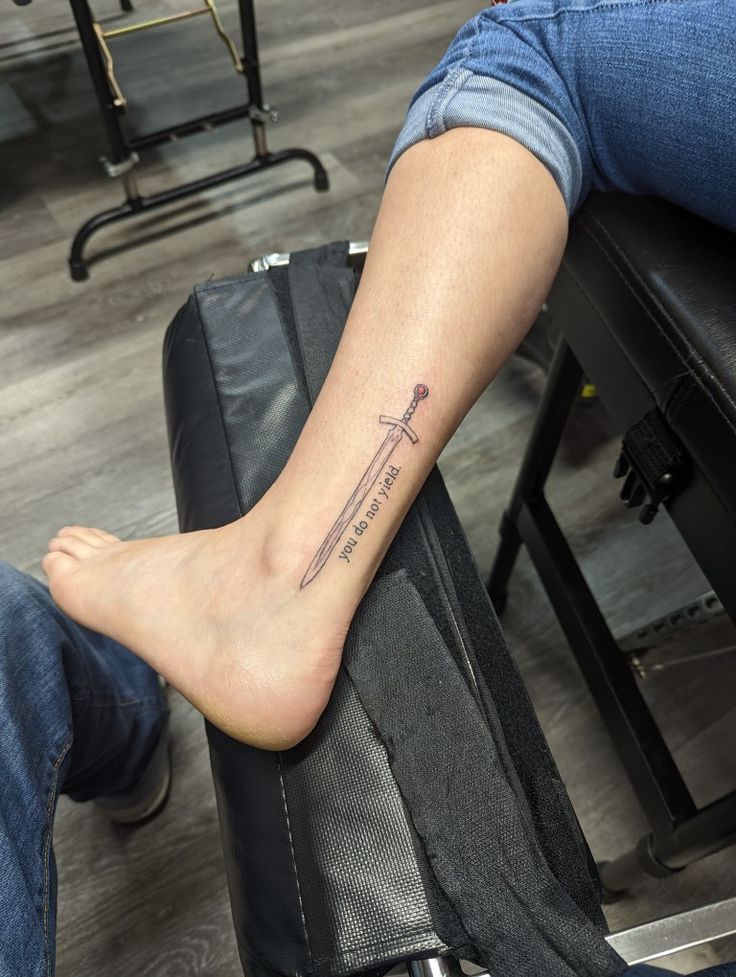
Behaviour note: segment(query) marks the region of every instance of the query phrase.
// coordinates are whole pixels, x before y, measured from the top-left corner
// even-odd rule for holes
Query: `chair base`
[[[126,199],[123,203],[92,216],[76,232],[68,259],[71,278],[78,282],[88,279],[90,262],[84,257],[84,249],[90,237],[100,229],[222,184],[245,177],[290,160],[303,160],[313,167],[315,189],[321,193],[329,189],[329,182],[326,170],[316,155],[305,149],[290,149],[271,154],[267,148],[266,121],[277,121],[278,114],[264,103],[260,71],[253,0],[238,0],[243,52],[241,59],[230,40],[228,44],[246,83],[247,101],[236,107],[214,112],[135,137],[127,136],[119,119],[126,103],[115,95],[117,85],[100,47],[100,38],[87,0],[70,0],[71,6],[109,145],[109,156],[102,159],[107,175],[122,177]],[[134,173],[138,158],[137,152],[241,119],[249,119],[255,151],[254,157],[247,163],[147,196],[138,194]],[[128,0],[120,0],[124,12],[134,9]]]
[[[661,877],[674,873],[694,861],[736,842],[736,790],[698,810],[642,695],[628,660],[617,644],[544,495],[544,487],[568,417],[583,379],[583,371],[566,342],[560,339],[514,491],[500,527],[500,543],[489,578],[488,591],[497,608],[505,602],[510,575],[522,544],[526,547],[652,828],[633,851],[607,864],[602,871],[602,883],[609,893],[620,892],[647,876]]]
[[[314,169],[314,187],[319,193],[329,190],[329,181],[326,171],[317,157],[305,149],[288,149],[256,156],[252,160],[244,164],[211,174],[201,179],[176,186],[149,196],[127,193],[125,202],[118,206],[101,212],[88,219],[77,232],[73,241],[69,258],[70,276],[75,281],[85,281],[89,276],[89,266],[92,262],[84,256],[85,247],[91,236],[102,228],[162,207],[203,191],[290,161],[305,161]]]

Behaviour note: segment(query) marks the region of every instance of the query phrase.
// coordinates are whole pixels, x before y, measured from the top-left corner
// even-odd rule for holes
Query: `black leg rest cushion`
[[[207,726],[235,926],[245,971],[256,976],[331,977],[384,970],[401,960],[450,951],[489,965],[495,977],[567,977],[621,973],[625,964],[607,947],[594,867],[438,472],[434,471],[409,514],[354,622],[334,696],[318,727],[299,747],[282,754],[259,752]],[[199,286],[171,326],[165,342],[164,376],[173,470],[181,527],[184,531],[218,526],[247,513],[277,476],[286,461],[331,361],[356,286],[345,244],[293,256],[290,267]]]

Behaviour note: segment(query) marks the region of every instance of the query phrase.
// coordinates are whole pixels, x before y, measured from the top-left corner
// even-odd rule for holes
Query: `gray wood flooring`
[[[0,333],[0,556],[36,576],[46,542],[60,524],[80,520],[129,537],[177,529],[162,410],[160,352],[164,329],[194,282],[237,272],[260,253],[292,250],[336,239],[369,237],[381,190],[385,162],[413,89],[441,54],[455,29],[477,9],[470,0],[273,1],[257,3],[266,96],[282,115],[269,137],[273,149],[302,144],[319,153],[330,171],[331,193],[316,195],[301,163],[179,204],[165,219],[149,216],[95,238],[91,251],[117,249],[116,256],[95,265],[89,283],[73,284],[66,273],[69,237],[87,215],[118,202],[120,190],[98,169],[103,137],[68,7],[62,0],[40,0],[24,8],[6,5],[0,21],[0,167],[2,322]],[[93,806],[60,801],[55,840],[59,872],[58,975],[101,974],[111,977],[235,977],[240,974],[225,883],[210,772],[201,718],[172,694],[175,777],[171,802],[160,818],[136,831],[113,828]],[[617,438],[599,405],[575,414],[553,478],[552,498],[616,632],[622,632],[708,589],[664,516],[644,531],[618,503],[610,474]],[[596,857],[609,858],[632,846],[644,829],[643,817],[526,557],[521,558],[503,623]],[[442,467],[484,574],[495,548],[495,530],[513,480],[543,380],[537,368],[514,359],[479,402],[443,456]],[[130,103],[130,126],[138,131],[240,100],[241,89],[216,38],[202,21],[116,43],[115,54]],[[646,691],[700,802],[735,784],[735,657],[725,655],[698,665],[675,667],[647,679]],[[709,858],[666,882],[652,881],[609,910],[615,928],[736,893],[736,850]],[[246,126],[238,124],[149,153],[139,173],[145,191],[240,161],[251,152]],[[736,952],[734,943],[683,955],[672,964],[685,972]],[[96,13],[110,23],[126,21],[113,0],[99,0]],[[154,0],[142,12],[181,9],[175,1]],[[233,0],[222,0],[225,23],[235,25]]]

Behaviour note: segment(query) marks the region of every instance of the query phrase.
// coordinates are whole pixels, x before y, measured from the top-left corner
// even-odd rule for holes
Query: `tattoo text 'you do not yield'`
[[[421,382],[415,386],[412,400],[401,418],[397,418],[381,415],[378,422],[388,425],[390,429],[332,527],[317,551],[307,570],[301,583],[302,589],[319,574],[345,533],[351,529],[351,535],[343,545],[338,557],[348,563],[357,546],[360,538],[380,511],[382,505],[389,501],[391,491],[402,467],[388,462],[392,454],[405,437],[414,445],[420,440],[409,423],[420,402],[428,396],[429,388]],[[377,492],[373,491],[377,481],[379,485]]]

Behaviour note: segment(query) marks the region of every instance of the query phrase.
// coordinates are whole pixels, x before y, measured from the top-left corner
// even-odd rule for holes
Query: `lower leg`
[[[467,411],[519,342],[541,306],[561,258],[568,224],[563,199],[547,169],[521,145],[499,133],[466,127],[413,146],[397,162],[388,181],[361,282],[333,366],[286,468],[259,504],[246,517],[223,529],[128,544],[78,526],[58,534],[44,563],[54,597],[72,616],[128,645],[163,674],[209,718],[230,734],[266,748],[284,748],[304,736],[313,727],[329,697],[349,623],[402,519],[436,459]],[[401,416],[418,385],[430,390],[408,421],[419,442],[403,436],[361,509],[356,510],[334,550],[327,544],[337,517],[360,486],[389,426],[376,435],[380,415]],[[365,516],[369,525],[358,545],[348,550],[351,526]],[[388,472],[393,471],[373,518],[365,510]],[[340,467],[324,478],[324,462],[340,444]]]

